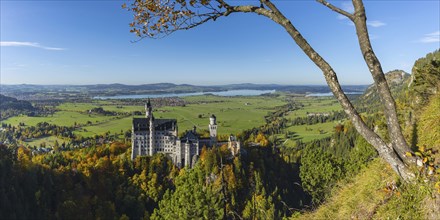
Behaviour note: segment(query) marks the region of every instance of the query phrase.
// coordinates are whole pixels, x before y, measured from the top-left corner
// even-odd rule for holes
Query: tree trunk
[[[395,149],[401,159],[408,165],[415,164],[415,158],[406,156],[406,152],[411,152],[411,151],[401,131],[401,128],[398,121],[396,108],[394,99],[393,99],[380,63],[373,50],[370,41],[366,21],[365,9],[362,0],[353,0],[353,4],[355,9],[354,17],[353,21],[355,25],[359,44],[365,61],[373,77],[375,86],[377,88],[381,103],[382,103],[387,124],[389,135],[392,143],[393,149]]]
[[[381,157],[392,166],[392,167],[403,179],[408,180],[412,179],[415,175],[408,169],[407,165],[415,164],[415,158],[408,157],[404,154],[410,150],[402,134],[398,121],[395,103],[390,91],[380,64],[372,49],[367,30],[365,10],[363,5],[362,0],[352,0],[355,8],[355,13],[351,14],[330,4],[324,0],[316,0],[334,11],[348,17],[355,25],[359,44],[364,58],[373,77],[382,104],[384,108],[384,112],[387,122],[388,130],[391,140],[391,144],[389,145],[371,129],[364,122],[343,91],[338,81],[336,73],[332,68],[309,44],[296,28],[292,24],[278,9],[270,0],[260,0],[262,6],[248,5],[232,6],[228,4],[223,0],[215,0],[227,11],[222,12],[216,11],[212,15],[184,27],[179,27],[175,30],[189,29],[204,23],[212,19],[213,20],[221,16],[227,16],[232,13],[238,12],[247,13],[255,13],[266,17],[281,25],[303,51],[321,70],[332,92],[339,102],[356,129],[378,152]],[[202,18],[207,14],[198,14]],[[264,5],[271,9],[266,9]]]
[[[367,126],[344,93],[338,81],[336,73],[328,63],[315,51],[301,34],[281,12],[270,2],[265,1],[264,2],[274,13],[270,18],[277,23],[283,26],[296,43],[303,51],[321,70],[332,92],[341,105],[356,129],[378,152],[383,159],[390,164],[393,169],[405,180],[413,179],[414,175],[409,169],[394,150],[390,147],[373,131]],[[384,80],[386,88],[384,92],[388,91],[389,97],[384,98],[382,102],[383,104],[388,106],[387,111],[387,115],[395,116],[396,120],[392,118],[389,120],[393,126],[396,122],[398,127],[393,127],[392,132],[395,128],[401,134],[396,115],[394,103],[386,83]],[[380,76],[373,75],[374,78],[380,78]],[[385,79],[383,73],[378,75],[382,75],[382,78]],[[369,43],[368,35],[367,33],[367,40]],[[382,97],[382,92],[378,94]],[[384,86],[383,81],[381,86]]]

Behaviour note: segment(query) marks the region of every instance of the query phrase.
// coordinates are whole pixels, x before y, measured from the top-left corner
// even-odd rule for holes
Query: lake
[[[229,91],[211,92],[204,92],[182,93],[176,93],[154,94],[147,94],[131,95],[127,95],[105,96],[97,96],[93,98],[95,99],[136,99],[155,98],[176,97],[196,96],[201,95],[206,95],[210,94],[220,96],[257,96],[268,93],[273,93],[276,91],[274,90],[227,90]]]
[[[329,92],[327,93],[310,93],[305,96],[308,97],[320,97],[329,96],[333,96],[333,93]],[[360,95],[364,93],[365,92],[345,92],[346,95]]]

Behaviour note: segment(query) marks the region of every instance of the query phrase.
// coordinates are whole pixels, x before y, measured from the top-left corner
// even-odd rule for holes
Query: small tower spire
[[[151,116],[152,118],[152,107],[149,97],[148,100],[145,106],[146,116],[146,118],[149,118]]]
[[[210,118],[210,122],[208,127],[210,132],[210,142],[211,146],[212,146],[216,145],[217,141],[217,128],[216,117],[213,113]]]

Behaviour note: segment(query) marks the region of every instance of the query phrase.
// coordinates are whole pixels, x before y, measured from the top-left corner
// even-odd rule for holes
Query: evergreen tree
[[[222,200],[223,200],[223,196],[220,192],[221,188],[213,186],[215,185],[211,183],[221,176],[210,176],[205,178],[202,171],[199,166],[197,166],[191,170],[185,170],[185,172],[176,179],[176,187],[175,191],[167,190],[163,198],[159,203],[159,208],[154,210],[154,214],[150,217],[153,219],[222,219],[224,215]]]

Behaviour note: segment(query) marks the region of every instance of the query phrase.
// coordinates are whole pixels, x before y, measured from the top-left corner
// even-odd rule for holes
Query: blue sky
[[[161,39],[145,39],[136,43],[131,42],[138,39],[129,30],[132,15],[120,7],[124,1],[8,1],[1,0],[1,84],[104,84],[111,83],[140,84],[164,82],[214,85],[236,83],[272,83],[298,85],[303,84],[325,84],[324,77],[320,71],[303,53],[281,27],[266,18],[252,14],[234,14],[203,25],[188,31],[181,31]],[[428,53],[440,48],[439,36],[440,24],[440,1],[408,1],[369,1],[365,1],[373,47],[385,71],[400,69],[410,72],[414,61]],[[274,1],[278,6],[307,39],[312,46],[333,66],[342,84],[368,84],[373,81],[362,58],[355,36],[354,26],[333,12],[312,0],[291,1]],[[350,11],[350,1],[329,1],[340,7]],[[239,3],[255,4],[258,0]]]

